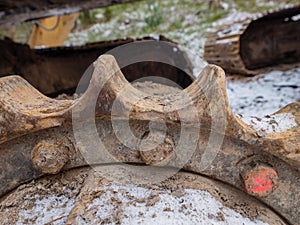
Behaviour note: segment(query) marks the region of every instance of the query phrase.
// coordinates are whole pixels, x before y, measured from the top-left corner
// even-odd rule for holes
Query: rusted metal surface
[[[291,64],[299,63],[300,53],[299,43],[300,35],[299,29],[300,21],[294,17],[300,14],[300,4],[293,7],[268,13],[261,15],[257,15],[240,22],[224,26],[217,29],[217,31],[209,34],[206,41],[204,57],[209,62],[221,66],[226,72],[253,75],[261,73],[262,68],[273,66],[280,64]]]
[[[280,133],[262,134],[245,124],[233,114],[229,106],[226,92],[224,71],[219,67],[211,65],[207,66],[196,80],[184,90],[165,96],[149,96],[129,84],[120,70],[114,58],[109,55],[101,55],[94,64],[94,68],[89,87],[79,99],[62,101],[46,98],[22,78],[17,76],[5,77],[0,79],[1,94],[0,99],[1,113],[0,122],[1,126],[0,151],[0,196],[17,187],[21,184],[49,173],[51,174],[81,166],[115,163],[137,163],[182,168],[188,171],[206,175],[229,184],[241,190],[246,191],[245,183],[249,184],[248,193],[253,185],[248,179],[261,175],[256,170],[265,164],[268,171],[275,171],[277,175],[270,173],[265,178],[273,182],[267,192],[257,195],[253,193],[260,200],[272,208],[292,224],[298,224],[299,218],[300,198],[299,194],[300,178],[300,159],[299,155],[300,139],[299,103],[291,104],[278,113],[288,112],[294,115],[297,126]],[[113,127],[127,123],[129,118],[130,128],[135,136],[145,141],[147,147],[147,141],[153,142],[157,141],[149,137],[150,127],[149,123],[155,116],[154,132],[159,134],[162,130],[161,125],[165,124],[166,134],[161,145],[145,153],[141,147],[140,143],[136,143],[125,134],[125,140],[134,147],[130,148],[119,140],[118,131]],[[90,129],[90,117],[85,117],[91,105],[95,107],[95,125],[100,139],[109,153],[110,157],[103,155],[92,155],[85,158],[85,153],[94,147],[94,131]],[[74,135],[74,121],[71,117],[75,110],[75,115],[82,115],[78,125],[86,137],[90,137],[89,146],[82,147]],[[218,147],[218,151],[211,161],[205,161],[210,155]],[[62,162],[52,163],[55,156],[61,157]],[[48,152],[44,150],[44,145],[51,145]],[[190,152],[192,157],[187,161],[183,161]],[[182,128],[186,133],[185,138],[181,136]],[[195,124],[197,120],[201,125],[199,130]],[[215,146],[216,140],[220,140],[220,146]],[[194,109],[196,113],[192,114],[190,109]],[[213,135],[214,143],[209,140]],[[264,182],[256,185],[265,186]],[[94,94],[101,90],[99,96]],[[112,117],[116,124],[112,125]],[[43,156],[44,160],[38,158]]]
[[[247,192],[251,195],[260,197],[264,197],[270,195],[277,187],[279,180],[277,173],[274,169],[268,166],[264,165],[257,164],[254,168],[249,167],[249,171],[244,170],[241,174],[245,182],[245,187]]]
[[[36,145],[33,149],[31,153],[31,159],[34,166],[37,170],[44,174],[56,174],[60,172],[62,168],[66,165],[70,158],[72,158],[72,152],[70,149],[71,144],[70,143],[68,147],[68,139],[62,139],[57,137],[54,139],[43,140]]]
[[[18,74],[24,78],[35,87],[44,94],[53,96],[61,93],[74,92],[82,75],[91,64],[101,55],[115,48],[129,43],[138,42],[154,41],[154,39],[149,37],[145,37],[142,39],[124,39],[94,43],[83,46],[71,47],[63,47],[36,49],[30,49],[28,45],[19,44],[15,43],[8,39],[0,41],[0,77],[10,75]],[[183,71],[165,64],[147,62],[143,62],[128,66],[121,69],[127,79],[131,82],[139,78],[141,73],[145,76],[156,76],[168,78],[184,88],[188,86],[193,82],[194,78],[189,74],[192,69],[191,64],[187,56],[173,43],[167,38],[160,36],[158,41],[164,41],[168,44],[161,55],[168,58],[177,65],[184,69]],[[148,54],[157,54],[155,49],[148,49]],[[177,50],[175,53],[174,48]]]
[[[0,26],[7,26],[17,24],[24,22],[47,17],[59,15],[63,15],[72,13],[76,12],[85,11],[89,9],[105,7],[117,4],[127,3],[137,1],[135,0],[80,0],[76,1],[60,0],[42,0],[38,1],[24,0],[26,1],[20,0],[14,1],[6,0],[2,0],[0,3]]]

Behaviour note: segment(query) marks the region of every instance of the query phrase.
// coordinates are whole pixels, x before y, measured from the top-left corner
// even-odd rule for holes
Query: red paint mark
[[[271,193],[275,187],[275,183],[278,179],[278,175],[277,175],[276,171],[271,168],[260,166],[255,168],[252,171],[247,174],[245,182],[246,189],[249,194],[260,196],[262,197],[267,195]]]

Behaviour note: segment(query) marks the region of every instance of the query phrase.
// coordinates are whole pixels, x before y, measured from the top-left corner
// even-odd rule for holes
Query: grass
[[[229,11],[227,10],[219,10],[212,13],[210,11],[209,13],[206,17],[206,19],[202,22],[207,23],[211,23],[216,21],[220,19],[229,13]]]
[[[180,29],[183,27],[182,24],[182,18],[178,18],[180,19],[175,19],[173,23],[170,28],[170,30],[177,29],[179,30]]]
[[[108,40],[109,39],[116,39],[126,37],[139,37],[146,36],[149,34],[163,34],[168,37],[176,39],[175,32],[184,32],[188,35],[191,35],[197,31],[202,36],[206,29],[211,27],[213,22],[215,22],[230,13],[231,8],[235,7],[238,11],[255,12],[259,12],[278,7],[278,4],[270,5],[268,1],[264,0],[259,0],[261,4],[257,4],[258,0],[232,0],[222,1],[228,3],[229,7],[228,9],[224,9],[221,5],[216,5],[210,8],[208,1],[204,0],[195,1],[191,0],[172,0],[168,1],[150,0],[145,0],[132,3],[112,6],[104,9],[99,9],[93,10],[99,14],[102,14],[104,19],[97,21],[104,30],[110,28],[114,32],[107,37],[102,35],[103,31],[94,32],[96,31],[86,30],[88,33],[88,38],[87,42]],[[120,31],[120,26],[124,27],[124,31]],[[127,25],[124,25],[124,21],[129,21]],[[190,23],[188,16],[192,18]],[[80,28],[84,30],[84,26]],[[297,0],[291,0],[295,2]]]
[[[211,27],[213,23],[230,13],[231,8],[235,7],[237,11],[256,12],[260,12],[272,9],[277,8],[279,4],[283,5],[286,1],[273,0],[274,4],[270,4],[269,0],[221,0],[229,4],[229,9],[226,10],[219,5],[209,8],[209,4],[207,0],[154,0],[144,0],[135,2],[117,5],[104,8],[90,10],[81,14],[78,20],[78,25],[74,33],[70,35],[70,44],[79,32],[85,32],[87,39],[85,42],[91,42],[128,37],[138,37],[145,36],[149,34],[161,34],[174,36],[174,32],[186,32],[187,35],[197,32],[203,33],[207,28]],[[0,37],[8,36],[19,42],[26,42],[32,28],[32,24],[29,26],[25,24],[8,29],[0,29]],[[285,0],[291,4],[297,4],[300,0]],[[106,36],[104,35],[106,30],[112,30],[111,34]],[[95,24],[99,24],[99,29],[90,29]]]
[[[7,28],[0,28],[0,39],[2,39],[6,37],[8,37],[12,39],[17,42],[22,43],[27,43],[34,25],[33,23],[25,23],[18,25]]]
[[[91,10],[89,11],[85,11],[87,12],[80,13],[79,17],[79,21],[84,25],[88,25],[93,24],[97,22],[97,11],[95,10]]]
[[[162,23],[164,19],[163,14],[163,10],[159,1],[155,0],[146,0],[147,8],[146,14],[148,14],[144,19],[144,20],[149,27],[153,28],[157,27]]]

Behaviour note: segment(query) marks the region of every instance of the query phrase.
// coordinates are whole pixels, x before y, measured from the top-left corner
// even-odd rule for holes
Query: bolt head
[[[259,197],[265,197],[272,193],[276,188],[278,184],[279,180],[277,173],[274,169],[268,166],[264,166],[260,165],[254,168],[249,172],[246,175],[244,181],[247,193],[254,196]]]
[[[69,149],[63,143],[56,140],[43,140],[38,143],[33,149],[31,153],[31,156],[32,162],[35,168],[39,171],[44,174],[56,174],[60,172],[61,170],[69,160]]]

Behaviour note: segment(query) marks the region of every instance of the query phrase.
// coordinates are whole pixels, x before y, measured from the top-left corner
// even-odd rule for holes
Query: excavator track
[[[120,180],[128,179],[129,183],[147,182],[149,178],[153,183],[167,179],[181,170],[203,175],[230,185],[238,190],[253,196],[278,215],[278,224],[298,224],[299,218],[300,197],[298,192],[300,181],[300,158],[299,154],[300,108],[299,102],[291,104],[274,115],[288,114],[294,118],[295,124],[282,132],[263,133],[246,124],[233,114],[229,106],[226,91],[224,71],[219,66],[208,65],[194,82],[182,90],[173,91],[163,95],[150,95],[127,81],[116,60],[112,55],[102,55],[93,64],[94,69],[88,86],[82,95],[72,100],[56,100],[44,96],[20,76],[8,76],[0,79],[0,104],[1,108],[0,127],[0,172],[0,194],[3,203],[2,210],[9,211],[9,199],[15,194],[9,195],[11,191],[21,192],[31,186],[21,185],[54,174],[63,174],[74,169],[88,166],[101,177],[93,181],[93,175],[89,175],[88,182],[94,185],[81,188],[81,201],[89,201],[90,191],[100,188],[106,173],[111,179]],[[76,204],[66,224],[74,224],[76,215],[83,215],[84,207]]]
[[[93,43],[84,46],[56,47],[35,49],[31,49],[28,45],[16,43],[8,39],[0,41],[0,77],[17,74],[24,78],[40,91],[48,96],[56,96],[62,93],[73,93],[86,69],[102,54],[120,46],[131,43],[144,43],[154,41],[158,44],[161,40],[166,43],[161,51],[160,57],[166,57],[181,69],[173,68],[167,64],[146,62],[141,62],[122,68],[127,80],[131,82],[141,77],[140,74],[146,77],[153,76],[164,77],[173,81],[184,88],[190,85],[195,79],[191,72],[192,68],[191,63],[186,54],[178,48],[176,44],[161,35],[157,41],[150,37],[146,37],[139,39],[123,39]],[[157,49],[151,49],[147,49],[148,54],[157,54]],[[159,43],[155,48],[160,48]],[[141,54],[141,51],[134,54]],[[114,56],[118,59],[117,54]]]
[[[294,123],[280,129],[258,129],[261,118],[255,118],[256,125],[247,124],[230,110],[226,89],[225,72],[219,66],[208,65],[196,79],[192,74],[191,62],[175,43],[161,36],[158,41],[148,37],[136,40],[129,39],[95,43],[84,46],[31,49],[28,45],[17,44],[8,39],[0,42],[0,224],[134,224],[161,224],[163,220],[154,219],[174,217],[173,223],[228,222],[232,224],[248,224],[297,225],[300,220],[299,210],[300,206],[300,103],[295,101],[269,117],[268,126],[272,128],[282,125],[272,117],[287,118]],[[299,6],[250,19],[232,27],[223,28],[208,37],[205,48],[205,58],[210,62],[221,66],[228,72],[253,75],[266,66],[272,66],[276,63],[295,63],[299,57],[299,20],[293,20],[299,13]],[[54,16],[84,11],[92,8],[130,2],[135,0],[64,1],[18,1],[0,1],[0,27],[7,26]],[[265,26],[269,27],[267,34],[273,34],[272,39],[256,38],[266,36]],[[260,54],[252,54],[258,46],[262,46]]]
[[[286,68],[291,68],[295,64],[299,64],[300,52],[299,42],[300,40],[300,21],[299,17],[300,13],[300,5],[288,8],[269,12],[262,15],[256,15],[252,17],[236,23],[220,27],[214,32],[208,34],[205,46],[204,58],[210,63],[221,66],[226,72],[236,74],[255,75],[261,73],[265,67],[275,67],[284,64]]]

